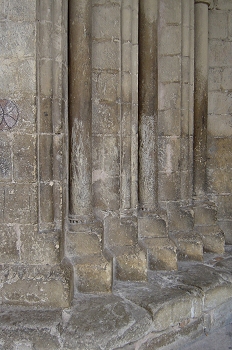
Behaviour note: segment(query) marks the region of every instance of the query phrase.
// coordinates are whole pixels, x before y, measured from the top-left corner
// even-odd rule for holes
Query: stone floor
[[[232,321],[232,246],[227,246],[224,256],[219,255],[205,254],[204,263],[196,262],[179,262],[179,270],[171,272],[149,272],[148,283],[116,282],[112,294],[85,295],[81,294],[75,299],[70,309],[32,309],[2,305],[0,311],[0,349],[8,350],[51,350],[55,349],[74,350],[107,350],[114,349],[135,350],[161,349],[165,350],[200,349],[208,349],[204,343],[213,339],[213,335],[229,326]],[[224,348],[220,347],[215,349],[229,349],[230,347]]]
[[[232,349],[232,323],[229,324],[217,330],[214,330],[208,334],[205,334],[191,344],[189,344],[179,350],[198,350],[202,349],[207,350],[228,350]]]

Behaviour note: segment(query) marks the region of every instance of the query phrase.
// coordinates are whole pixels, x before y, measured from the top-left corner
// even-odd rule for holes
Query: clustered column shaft
[[[92,118],[92,103],[91,99],[92,91],[92,86],[91,43],[91,9],[92,5],[90,0],[70,0],[69,3],[69,141],[70,163],[69,186],[69,214],[71,219],[88,216],[91,214],[92,198],[92,193],[91,189],[92,183],[92,159],[91,140]]]
[[[139,76],[139,204],[141,209],[154,211],[156,209],[158,200],[157,195],[157,124],[158,94],[158,83],[157,79],[158,75],[157,64],[157,1],[151,0],[140,0],[139,5]]]
[[[206,171],[207,149],[207,125],[208,103],[208,7],[211,1],[195,0],[195,59],[194,74],[195,78],[194,85],[194,193],[198,198],[206,193]]]

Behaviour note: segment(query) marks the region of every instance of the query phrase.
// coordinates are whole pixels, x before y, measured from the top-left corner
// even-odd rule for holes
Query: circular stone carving
[[[4,99],[3,99],[1,100],[0,101],[0,130],[7,130],[13,128],[17,122],[19,117],[19,113],[17,105],[12,101]]]

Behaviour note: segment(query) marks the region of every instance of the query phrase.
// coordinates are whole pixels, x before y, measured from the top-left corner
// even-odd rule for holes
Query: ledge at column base
[[[187,261],[179,263],[179,271],[148,271],[148,282],[117,282],[111,294],[77,294],[70,308],[59,309],[28,307],[16,307],[8,305],[2,305],[0,311],[0,344],[5,350],[18,347],[26,349],[61,350],[83,350],[87,349],[96,350],[100,349],[117,350],[135,350],[154,349],[177,350],[188,349],[188,345],[200,336],[205,338],[217,328],[229,324],[232,320],[232,282],[231,278],[232,266],[232,247],[226,247],[227,251],[224,255],[204,254],[205,263]]]
[[[203,259],[203,244],[202,239],[198,232],[193,231],[187,232],[183,231],[185,232],[172,232],[169,234],[171,238],[176,245],[177,249],[178,260],[183,260],[187,259],[191,260],[202,261]]]
[[[1,304],[20,306],[36,307],[40,308],[49,307],[55,307],[60,308],[69,307],[72,299],[72,292],[70,284],[72,272],[70,266],[55,265],[57,266],[39,265],[26,265],[0,265],[0,277],[1,283],[0,292]]]
[[[77,294],[78,292],[87,293],[110,293],[112,289],[112,261],[107,260],[103,255],[99,255],[87,256],[83,257],[76,263],[74,263],[74,290],[75,290],[74,294]]]
[[[204,251],[220,254],[223,254],[225,249],[225,237],[223,232],[218,225],[212,225],[206,226],[208,225],[204,226],[195,226],[195,228],[202,238]]]
[[[153,214],[150,214],[145,212],[143,216],[138,217],[138,234],[140,238],[165,237],[167,237],[166,221],[157,215]]]
[[[164,237],[158,238],[159,237],[155,238],[144,238],[140,240],[139,244],[144,247],[147,251],[148,259],[148,268],[151,270],[166,270],[168,271],[173,270],[177,270],[177,258],[176,247],[174,243],[168,238]]]
[[[119,247],[121,246],[111,247],[110,251],[114,259],[115,264],[114,269],[115,269],[114,274],[114,279],[124,281],[147,281],[147,258],[146,253],[138,244],[133,246],[127,246]]]

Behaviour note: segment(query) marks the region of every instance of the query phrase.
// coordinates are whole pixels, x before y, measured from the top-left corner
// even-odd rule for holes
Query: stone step
[[[79,292],[86,293],[103,292],[107,293],[111,291],[113,281],[112,280],[112,258],[104,255],[102,247],[102,236],[103,229],[101,223],[97,221],[95,221],[85,224],[77,224],[73,225],[73,231],[68,232],[66,236],[66,254],[73,267],[74,275],[73,279],[74,289],[74,296]]]
[[[147,251],[148,267],[151,270],[176,270],[177,268],[177,258],[176,247],[174,243],[170,239],[166,237],[160,238],[156,237],[158,238],[144,238],[139,241],[140,245],[144,247]]]
[[[170,233],[170,237],[176,245],[177,249],[178,260],[189,259],[191,260],[202,261],[203,257],[203,243],[201,237],[198,232],[192,231],[188,232],[184,231],[185,232],[174,232]]]
[[[232,305],[231,301],[232,297],[232,246],[224,256],[206,253],[204,262],[195,262],[187,261],[179,262],[179,271],[149,271],[147,282],[138,282],[118,281],[114,286],[112,294],[77,294],[69,308],[59,309],[49,308],[39,309],[35,306],[25,307],[14,307],[10,305],[2,305],[0,309],[0,345],[2,349],[69,350],[97,350],[101,349],[110,350],[138,350],[151,349],[180,350],[199,336],[210,334],[223,325],[231,323]]]
[[[175,244],[177,248],[177,254],[179,260],[188,259],[193,260],[202,261],[203,257],[203,243],[201,237],[196,229],[194,229],[194,209],[190,206],[184,206],[177,202],[170,202],[168,205],[168,218],[169,236]]]
[[[138,244],[138,232],[137,217],[131,216],[110,216],[106,218],[104,225],[104,248],[108,253],[114,260],[114,280],[120,280],[143,281],[147,279],[147,260],[146,253]]]
[[[142,248],[147,252],[148,268],[151,270],[177,270],[177,261],[176,248],[174,243],[168,237],[166,221],[158,215],[154,214],[148,214],[144,213],[144,215],[139,217],[138,221],[139,235],[139,243]]]
[[[205,251],[211,252],[214,253],[222,254],[224,253],[225,245],[225,237],[223,232],[217,224],[214,225],[196,226],[195,227],[195,228],[201,237],[203,243],[203,247]]]
[[[73,263],[74,273],[74,295],[79,292],[86,293],[106,292],[111,292],[112,286],[112,275],[113,271],[112,266],[112,260],[108,260],[101,254],[97,255],[87,255],[84,257],[78,259]]]
[[[114,258],[114,279],[124,281],[147,281],[147,256],[145,251],[146,250],[142,249],[138,244],[133,246],[115,247],[111,247],[110,253]]]
[[[195,200],[193,208],[194,210],[194,215],[195,229],[200,235],[202,239],[203,243],[204,250],[207,251],[220,254],[223,254],[225,246],[225,239],[224,234],[217,222],[217,210],[215,204],[206,200],[205,201],[201,200]]]
[[[55,265],[57,266],[41,265],[0,265],[0,292],[1,304],[26,306],[31,307],[39,307],[43,308],[45,307],[62,308],[69,307],[72,299],[72,289],[70,286],[71,275],[72,275],[71,267],[67,265]]]

